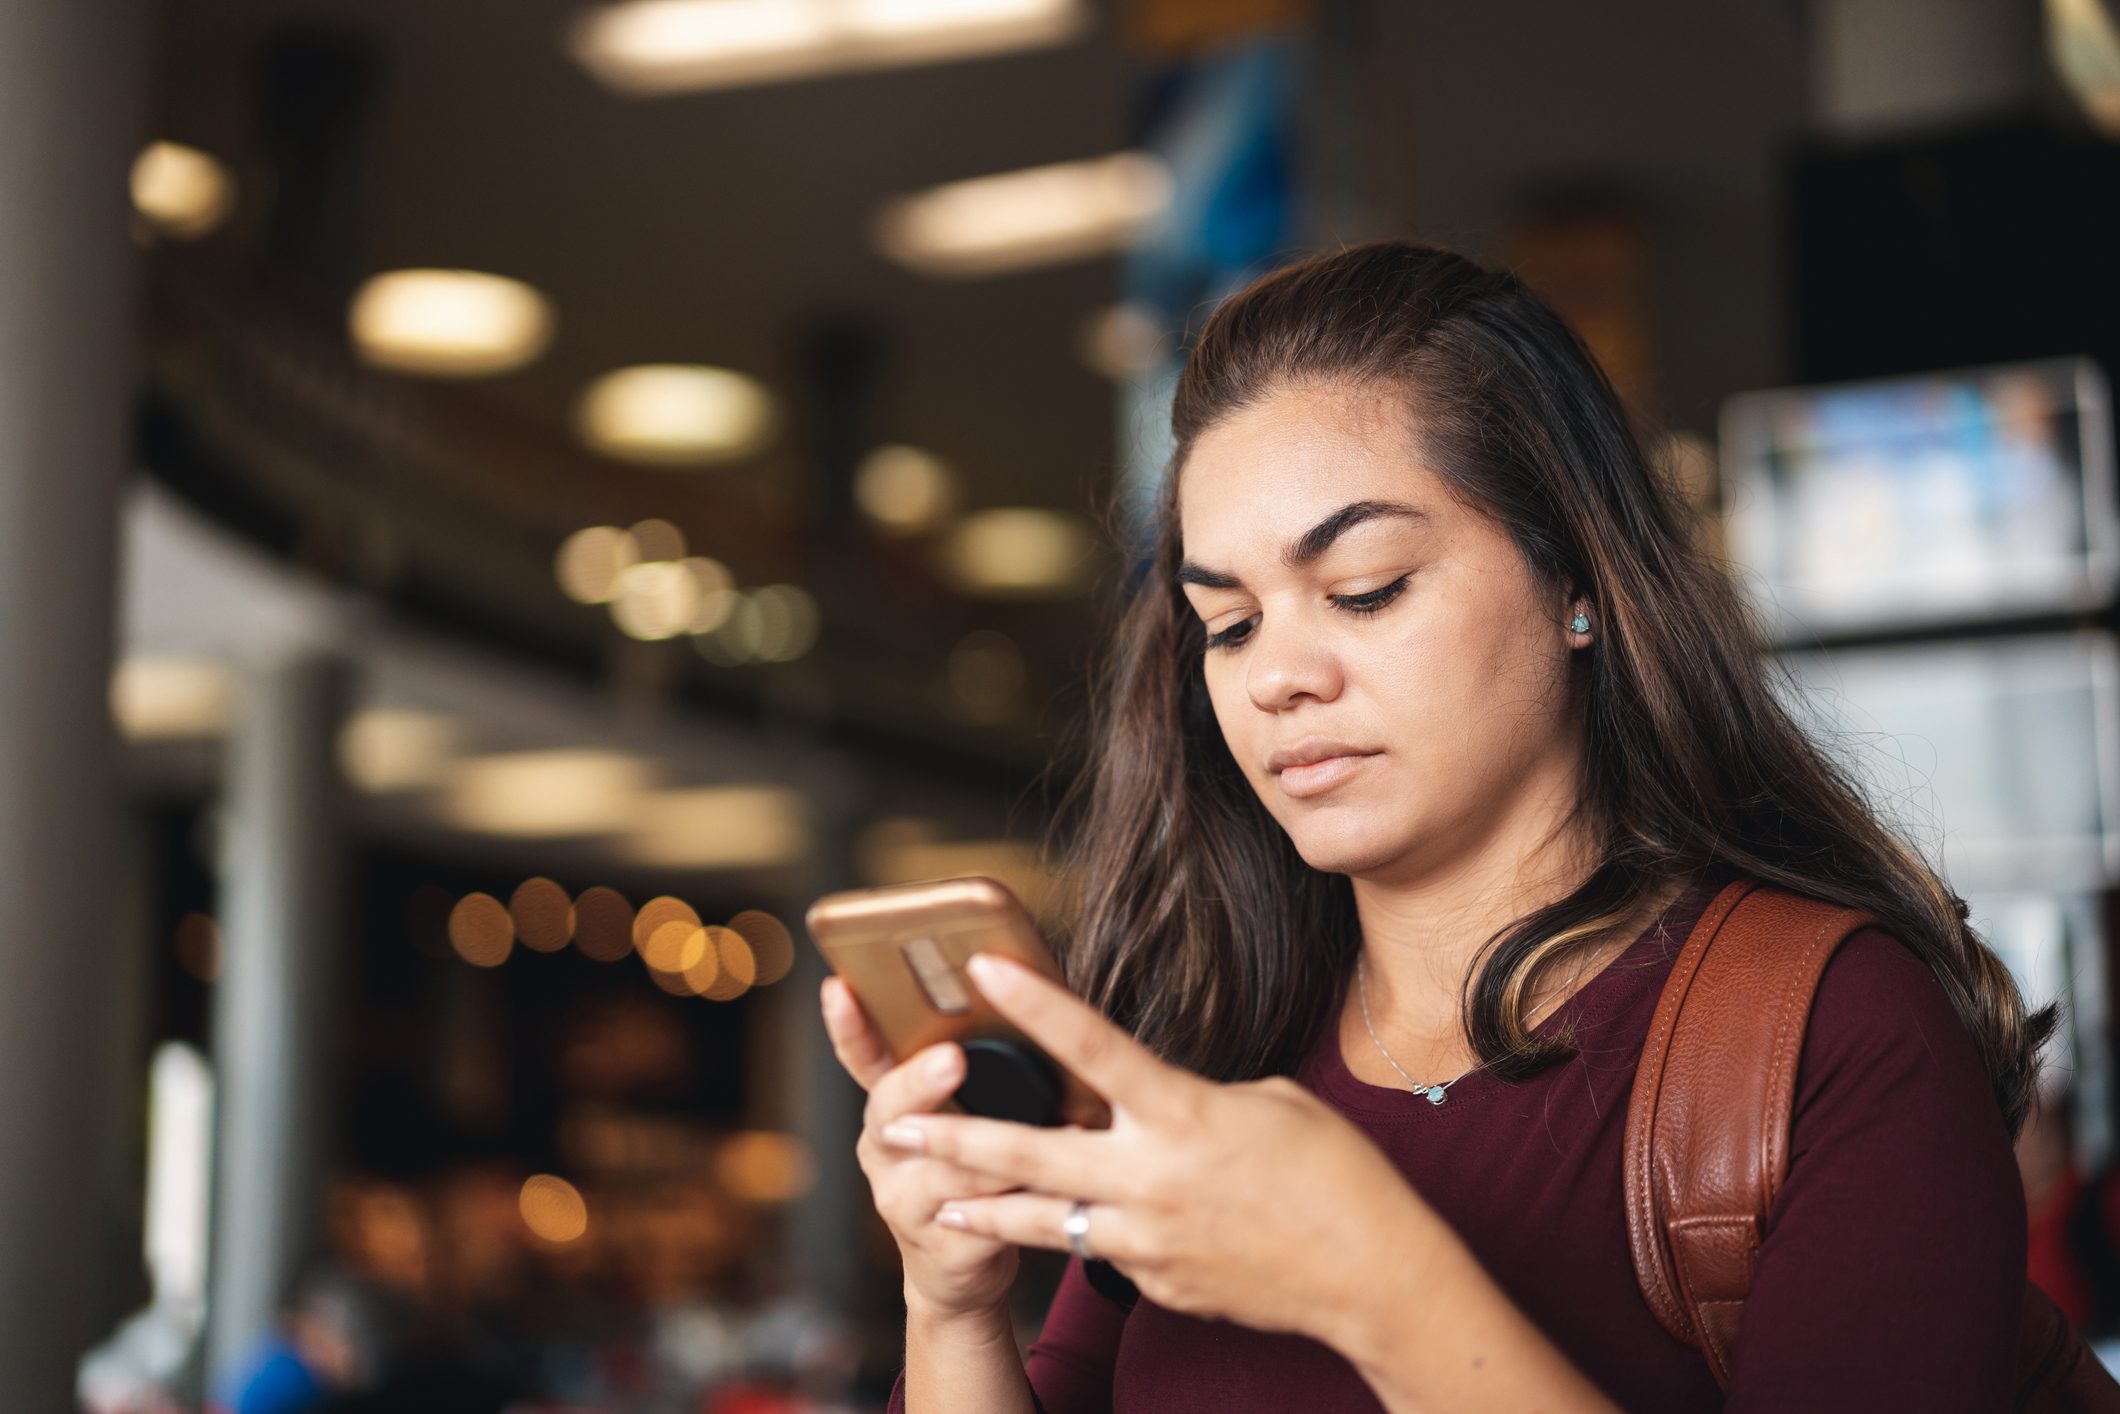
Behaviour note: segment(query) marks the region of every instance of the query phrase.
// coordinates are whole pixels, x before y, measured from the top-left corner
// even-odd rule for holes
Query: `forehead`
[[[1401,395],[1389,389],[1333,385],[1284,387],[1218,421],[1196,440],[1179,473],[1178,508],[1182,539],[1192,553],[1265,535],[1279,542],[1352,500],[1410,501],[1447,516],[1452,498],[1439,478],[1422,465],[1412,418]]]

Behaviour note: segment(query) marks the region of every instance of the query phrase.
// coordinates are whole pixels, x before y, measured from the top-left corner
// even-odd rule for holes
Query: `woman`
[[[1380,241],[1270,273],[1224,303],[1205,324],[1174,399],[1175,449],[1151,571],[1125,610],[1073,839],[1083,907],[1059,949],[1074,995],[1004,962],[975,970],[993,1004],[1113,1103],[1109,1131],[1047,1130],[934,1111],[962,1074],[951,1044],[892,1065],[836,979],[821,1000],[842,1063],[871,1091],[858,1153],[906,1267],[907,1365],[892,1403],[915,1414],[1199,1410],[1991,1410],[2006,1407],[2025,1268],[2025,1207],[2011,1149],[2053,1010],[2028,1018],[2005,968],[1966,926],[1963,904],[1886,828],[1776,702],[1754,630],[1593,363],[1561,321],[1514,278],[1433,247]],[[1632,1073],[1670,958],[1720,882],[1744,875],[1866,910],[1886,922],[1843,943],[1822,977],[1801,1060],[1788,1177],[1767,1227],[1726,1399],[1702,1357],[1667,1335],[1640,1295],[1628,1253],[1619,1156]],[[1005,1303],[1021,1244],[1074,1251],[1039,1340],[1020,1363]],[[1081,1253],[1108,1260],[1139,1288],[1132,1308],[1087,1279]]]

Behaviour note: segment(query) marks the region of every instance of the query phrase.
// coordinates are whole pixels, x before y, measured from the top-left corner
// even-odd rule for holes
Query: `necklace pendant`
[[[1446,1088],[1441,1085],[1435,1085],[1428,1088],[1425,1093],[1427,1100],[1433,1105],[1441,1105],[1447,1098]]]

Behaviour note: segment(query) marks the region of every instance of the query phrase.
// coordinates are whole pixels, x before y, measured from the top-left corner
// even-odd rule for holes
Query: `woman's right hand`
[[[920,1302],[924,1315],[946,1317],[989,1313],[1004,1305],[1019,1268],[1019,1248],[1000,1239],[939,1226],[933,1216],[950,1199],[1006,1193],[1021,1186],[888,1144],[881,1138],[884,1127],[905,1114],[932,1112],[963,1082],[964,1058],[961,1047],[948,1041],[924,1049],[895,1064],[849,986],[836,975],[825,979],[820,995],[822,1014],[839,1062],[868,1093],[862,1131],[856,1145],[857,1158],[870,1183],[875,1207],[896,1240],[903,1262],[908,1304]],[[931,1072],[927,1066],[940,1057],[944,1068]]]

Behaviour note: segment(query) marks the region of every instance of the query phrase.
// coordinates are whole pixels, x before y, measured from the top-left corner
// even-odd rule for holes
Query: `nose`
[[[1247,651],[1246,684],[1251,701],[1263,711],[1284,711],[1306,697],[1325,702],[1336,697],[1343,680],[1338,663],[1318,633],[1305,631],[1300,625],[1284,625],[1278,630],[1268,628],[1263,622],[1255,629]]]

